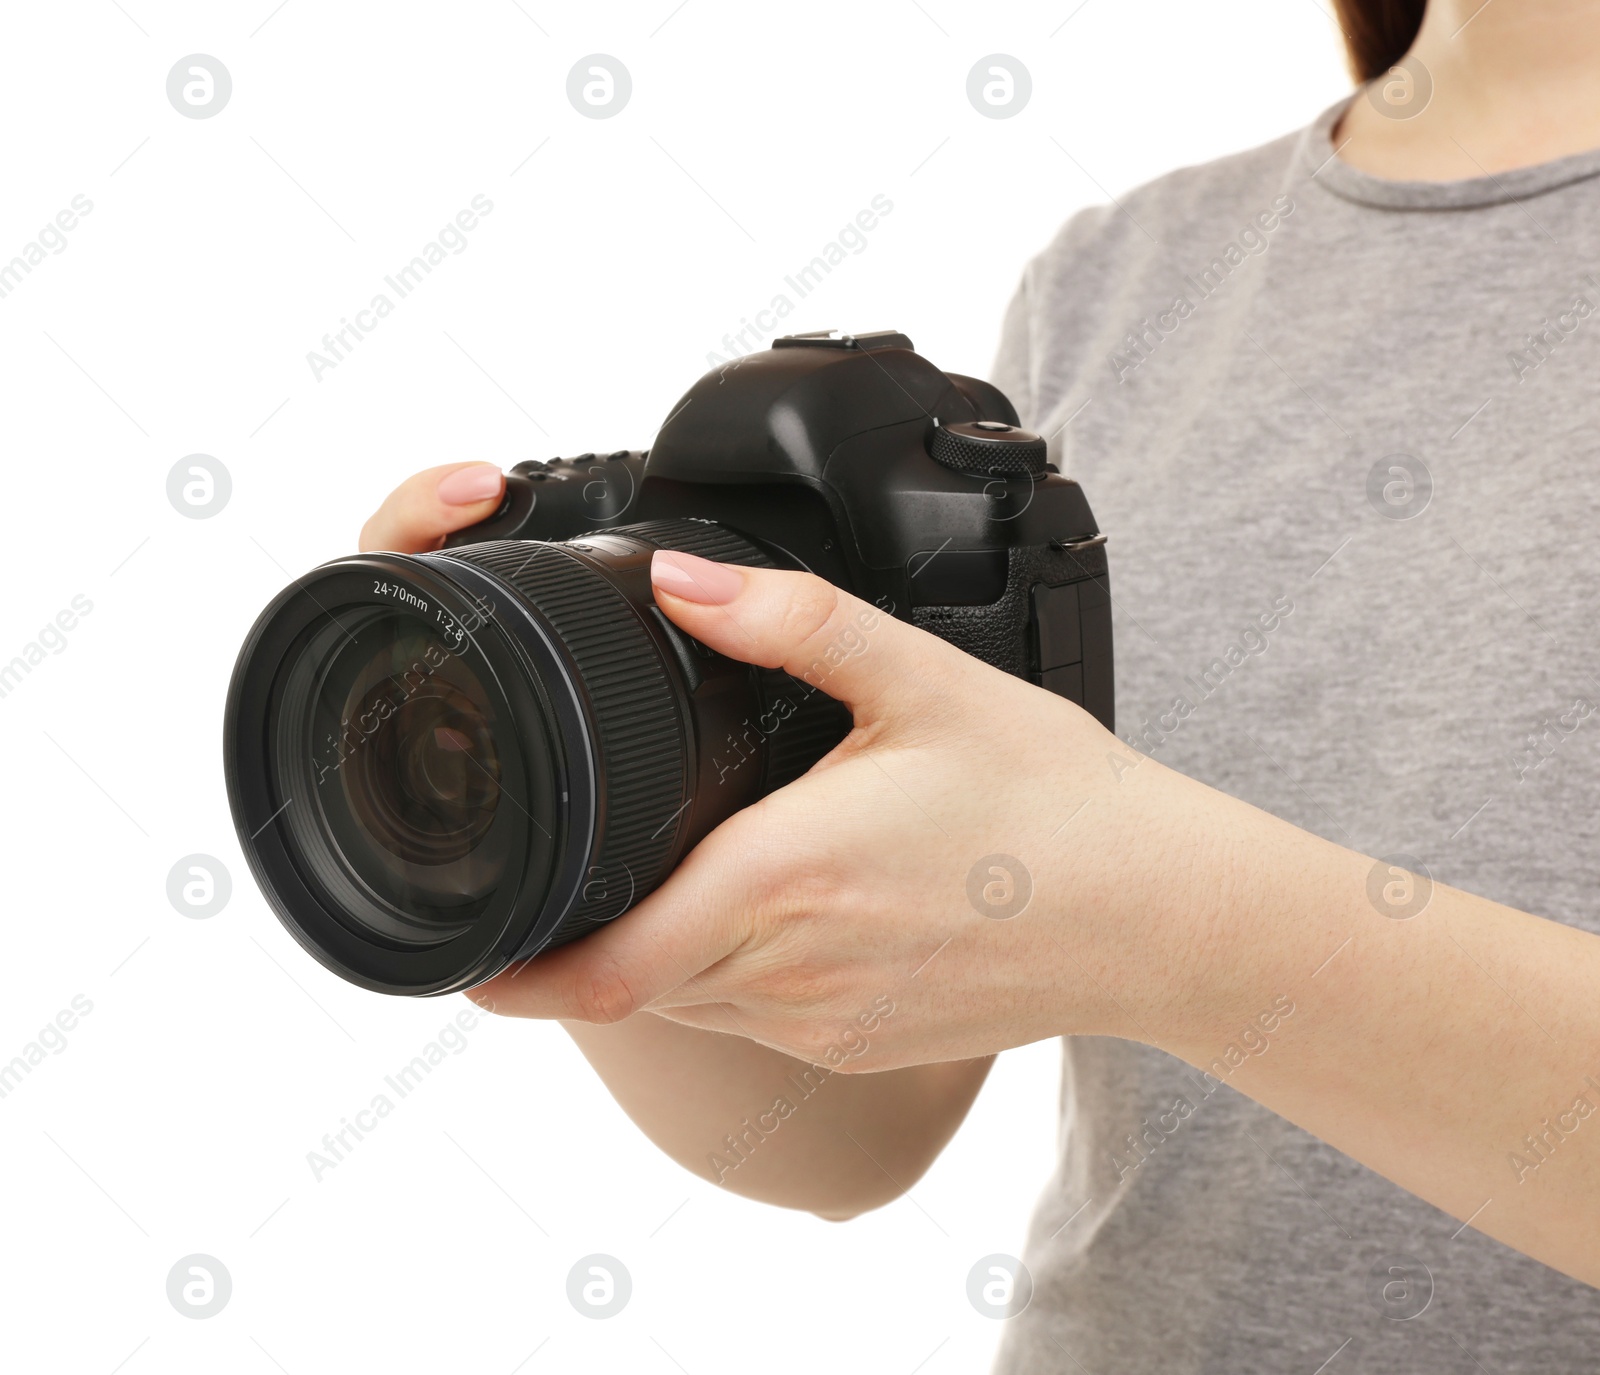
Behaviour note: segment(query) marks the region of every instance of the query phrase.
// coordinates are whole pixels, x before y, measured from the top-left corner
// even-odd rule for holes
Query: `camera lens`
[[[555,748],[536,699],[505,678],[492,634],[468,635],[469,602],[451,608],[444,586],[375,561],[353,560],[323,569],[281,597],[241,659],[230,704],[229,769],[235,812],[252,864],[267,866],[263,885],[296,936],[336,966],[352,960],[380,983],[432,983],[449,962],[483,960],[498,901],[510,889],[549,883],[558,785]],[[240,808],[261,816],[245,824]],[[375,606],[372,596],[401,603]]]
[[[656,548],[677,548],[738,563],[771,564],[764,550],[724,527],[687,519],[616,529],[564,543],[500,541],[418,556],[379,554],[334,561],[284,591],[255,624],[233,674],[225,730],[225,764],[236,827],[255,876],[281,920],[309,951],[341,976],[382,992],[428,994],[461,989],[614,918],[661,883],[689,847],[728,815],[805,770],[848,730],[849,714],[820,692],[783,674],[736,663],[691,642],[655,609],[647,569]]]

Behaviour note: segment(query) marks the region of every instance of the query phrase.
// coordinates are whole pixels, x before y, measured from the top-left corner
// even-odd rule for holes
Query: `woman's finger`
[[[937,715],[951,704],[956,686],[969,680],[977,663],[951,645],[808,573],[742,567],[710,561],[688,553],[661,551],[652,556],[651,577],[659,606],[673,621],[703,643],[731,657],[766,667],[778,667],[851,707],[858,728],[895,715],[923,719]]]
[[[383,550],[405,553],[417,553],[438,549],[447,535],[487,518],[497,509],[504,495],[504,476],[497,466],[482,461],[443,465],[415,474],[394,490],[363,528],[359,543],[360,552]]]

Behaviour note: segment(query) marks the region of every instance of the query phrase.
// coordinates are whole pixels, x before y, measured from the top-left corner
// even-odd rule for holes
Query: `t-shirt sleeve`
[[[1030,265],[1024,272],[1005,313],[998,350],[989,379],[1006,394],[1015,406],[1023,426],[1030,429],[1034,421],[1034,394],[1032,370]]]
[[[1090,206],[1075,213],[1062,224],[1048,245],[1027,263],[1006,312],[990,380],[1012,399],[1024,427],[1038,430],[1078,370],[1085,347],[1099,315],[1108,275],[1107,262],[1115,259],[1118,224],[1109,219],[1107,206]]]

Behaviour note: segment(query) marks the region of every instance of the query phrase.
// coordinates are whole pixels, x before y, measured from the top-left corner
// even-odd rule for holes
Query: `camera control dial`
[[[930,456],[945,467],[962,472],[1001,476],[1043,476],[1046,471],[1046,441],[1037,434],[999,421],[981,420],[938,425],[932,432],[929,443]]]

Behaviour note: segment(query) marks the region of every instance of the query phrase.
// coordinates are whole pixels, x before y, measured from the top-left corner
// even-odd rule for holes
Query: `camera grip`
[[[1115,729],[1111,607],[1103,539],[1078,543],[1015,547],[1008,551],[1006,587],[999,599],[983,605],[913,607],[912,622],[995,667],[1043,687],[1084,707],[1109,729]]]

